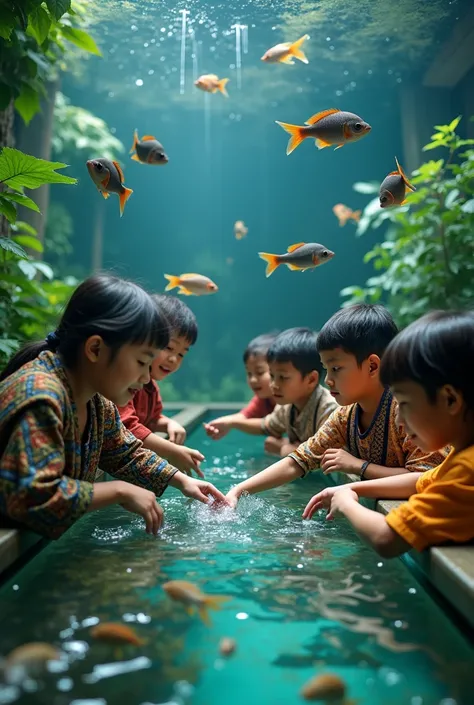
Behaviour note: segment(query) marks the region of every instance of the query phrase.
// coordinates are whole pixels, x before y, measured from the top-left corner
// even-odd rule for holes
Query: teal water
[[[21,686],[0,685],[0,704],[69,705],[240,705],[244,701],[261,705],[290,705],[302,702],[297,691],[312,675],[328,671],[338,673],[348,684],[349,696],[362,705],[472,705],[471,666],[474,652],[434,601],[427,595],[401,561],[383,561],[361,544],[350,528],[341,521],[326,523],[322,515],[311,522],[301,522],[300,513],[307,499],[323,485],[316,476],[258,497],[243,498],[237,511],[216,512],[186,501],[174,490],[168,490],[162,500],[167,523],[157,540],[145,534],[143,521],[118,508],[86,516],[60,540],[50,545],[0,590],[0,654],[29,641],[48,641],[62,648],[64,658],[40,680],[25,680]],[[200,428],[190,436],[189,443],[207,453],[206,476],[223,490],[270,462],[261,451],[261,440],[232,434],[218,443],[208,441]],[[212,626],[206,627],[197,616],[191,616],[165,595],[161,585],[169,579],[189,579],[211,594],[229,595],[232,599],[219,611],[212,612]],[[148,642],[142,647],[127,646],[119,655],[110,646],[93,641],[88,631],[98,621],[124,621]],[[226,661],[218,653],[218,641],[225,636],[236,638],[238,651]]]

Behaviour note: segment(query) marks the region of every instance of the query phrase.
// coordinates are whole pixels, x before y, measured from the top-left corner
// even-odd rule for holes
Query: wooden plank
[[[423,81],[424,86],[431,87],[454,88],[474,65],[474,6],[466,15],[459,20],[448,40],[444,43],[440,51],[426,72]]]

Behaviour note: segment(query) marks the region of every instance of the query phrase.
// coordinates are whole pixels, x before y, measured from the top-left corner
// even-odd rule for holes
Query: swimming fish
[[[155,165],[162,165],[167,164],[169,160],[161,143],[154,137],[150,135],[145,135],[140,140],[136,129],[134,132],[133,144],[130,153],[137,152],[132,155],[131,159],[141,163]]]
[[[199,587],[193,583],[181,580],[174,580],[163,584],[163,588],[170,598],[175,601],[183,603],[188,614],[193,614],[195,609],[206,626],[210,624],[210,619],[208,613],[208,609],[220,609],[222,603],[232,599],[228,596],[207,595],[201,591]]]
[[[248,228],[246,227],[244,222],[240,220],[239,220],[235,222],[234,226],[234,230],[235,238],[239,240],[245,237],[247,237],[246,236],[248,232]]]
[[[178,293],[184,295],[205,295],[214,293],[218,291],[218,287],[212,280],[205,276],[197,273],[186,273],[178,276],[165,274],[163,275],[169,282],[165,289],[167,291],[180,286]]]
[[[90,631],[91,636],[96,639],[109,642],[115,644],[131,644],[135,646],[140,646],[146,643],[144,640],[140,638],[132,628],[122,623],[104,622],[92,628]]]
[[[309,63],[307,58],[301,48],[305,40],[309,39],[309,35],[306,34],[294,43],[288,42],[278,44],[267,50],[261,58],[261,60],[267,63],[282,63],[294,65],[294,57],[305,64]]]
[[[355,705],[355,701],[349,701],[345,699],[346,690],[346,686],[343,680],[337,675],[328,673],[313,677],[301,689],[300,694],[305,700],[320,701],[326,703],[336,703],[339,705]]]
[[[313,115],[303,126],[293,125],[277,121],[275,122],[291,135],[286,152],[288,156],[305,138],[314,138],[317,148],[321,149],[334,145],[338,145],[336,149],[341,148],[344,144],[361,139],[371,130],[371,126],[356,114],[335,109],[328,109]]]
[[[266,277],[269,277],[278,266],[283,265],[287,265],[289,269],[296,270],[305,271],[323,264],[333,258],[335,253],[318,243],[306,243],[302,242],[290,246],[285,254],[278,255],[262,252],[258,253],[261,258],[267,262]]]
[[[99,191],[106,200],[112,192],[119,194],[120,208],[120,215],[122,217],[125,204],[133,192],[133,190],[127,188],[123,185],[124,177],[122,170],[118,162],[110,160],[106,158],[97,158],[86,162],[87,168],[92,179]]]
[[[360,221],[361,214],[361,210],[354,211],[346,205],[339,203],[334,206],[332,210],[338,219],[341,227],[345,225],[349,219],[353,219],[356,223]]]
[[[47,662],[61,659],[61,652],[54,646],[45,642],[30,642],[22,645],[14,649],[7,656],[3,665],[3,669],[7,682],[12,684],[22,682],[29,675],[38,675],[45,669]]]
[[[217,75],[213,74],[207,74],[199,77],[193,84],[201,90],[215,94],[218,90],[226,97],[228,97],[226,86],[229,80],[228,78],[219,79]]]
[[[383,208],[399,205],[405,205],[406,190],[415,191],[417,190],[409,181],[398,161],[396,156],[395,159],[397,167],[397,171],[393,171],[388,174],[381,184],[379,193],[380,207]]]
[[[226,656],[230,656],[236,651],[237,645],[236,641],[233,638],[225,637],[220,640],[219,647],[219,651],[221,655]]]

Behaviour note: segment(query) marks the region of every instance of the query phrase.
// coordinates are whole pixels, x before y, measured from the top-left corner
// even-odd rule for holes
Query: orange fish
[[[354,211],[350,208],[343,204],[339,203],[334,206],[332,210],[338,219],[341,227],[345,225],[349,219],[353,219],[356,223],[360,221],[361,214],[361,210]]]
[[[45,669],[48,662],[61,659],[61,652],[54,646],[48,643],[42,642],[31,642],[20,646],[11,651],[6,657],[3,668],[7,682],[13,684],[22,682],[27,675],[38,675]]]
[[[177,287],[179,287],[178,293],[184,295],[206,295],[216,293],[218,289],[217,285],[209,278],[200,274],[194,273],[186,273],[178,276],[165,274],[163,275],[169,282],[165,289],[167,291]]]
[[[239,220],[235,222],[234,226],[234,230],[235,238],[239,240],[245,238],[248,232],[248,228],[246,227],[244,222],[240,220]]]
[[[215,94],[218,90],[226,97],[228,97],[226,86],[229,80],[228,78],[219,79],[217,75],[213,74],[207,74],[199,77],[193,84],[201,90]]]
[[[131,644],[135,646],[142,646],[146,642],[140,638],[132,628],[122,623],[105,622],[93,627],[90,631],[90,633],[93,638],[115,644]]]
[[[266,275],[268,277],[272,274],[275,269],[281,265],[287,265],[289,269],[303,271],[316,267],[332,259],[335,253],[318,243],[297,243],[289,247],[286,253],[279,255],[262,252],[258,253],[261,258],[267,262]]]
[[[300,695],[306,700],[318,701],[323,702],[328,705],[330,703],[334,703],[338,705],[355,705],[355,701],[350,701],[345,699],[346,689],[346,685],[342,679],[337,675],[328,673],[314,677],[306,683],[300,691]]]
[[[133,144],[130,153],[137,152],[131,156],[131,159],[145,164],[156,165],[162,165],[167,164],[169,160],[162,145],[154,136],[146,135],[139,139],[137,131],[136,129],[134,132]]]
[[[187,581],[175,580],[163,584],[163,588],[170,598],[175,601],[183,603],[188,614],[192,615],[196,609],[202,621],[207,625],[211,624],[207,609],[220,609],[222,603],[232,599],[228,596],[207,595],[201,591],[199,587],[193,583]]]
[[[92,179],[99,191],[106,200],[112,192],[119,195],[120,209],[120,216],[122,216],[126,202],[133,192],[133,190],[127,188],[123,185],[124,179],[124,174],[118,162],[110,160],[106,158],[97,158],[86,162],[87,168]]]
[[[275,122],[291,135],[286,152],[288,156],[306,137],[315,139],[316,146],[320,149],[334,145],[339,149],[347,143],[361,139],[371,130],[371,126],[356,114],[333,108],[318,113],[309,118],[303,126],[293,125],[277,121]]]
[[[379,199],[381,208],[384,208],[399,205],[404,205],[406,202],[405,198],[407,189],[411,191],[416,191],[416,189],[409,181],[404,171],[395,156],[397,171],[393,171],[389,173],[380,186]]]
[[[266,51],[261,60],[267,63],[282,63],[294,65],[294,57],[305,64],[309,63],[301,47],[305,40],[309,39],[309,35],[306,34],[294,43],[288,42],[278,44]]]

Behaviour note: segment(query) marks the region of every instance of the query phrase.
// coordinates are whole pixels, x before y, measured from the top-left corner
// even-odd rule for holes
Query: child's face
[[[264,355],[250,355],[245,364],[247,375],[247,381],[254,394],[261,399],[267,399],[271,397],[272,393],[270,385],[270,373],[268,364]]]
[[[99,393],[119,406],[124,406],[131,400],[137,390],[141,388],[150,381],[150,366],[154,358],[160,351],[156,348],[152,348],[147,345],[136,345],[126,344],[121,347],[112,361],[110,363],[110,350],[102,341],[100,350],[93,357],[89,357],[94,363],[90,370],[92,384]]]
[[[271,389],[276,403],[281,405],[288,404],[294,404],[297,406],[301,406],[305,404],[320,379],[316,370],[304,376],[301,372],[295,368],[291,362],[270,362]]]
[[[339,405],[343,406],[363,401],[369,394],[374,385],[374,381],[378,381],[380,359],[376,355],[372,355],[359,366],[356,357],[340,348],[326,351],[321,351],[320,356],[323,366],[326,371],[325,381],[331,393]]]
[[[171,332],[170,340],[168,346],[162,350],[160,350],[158,355],[151,365],[151,377],[156,380],[160,381],[179,369],[185,356],[190,348],[190,342],[184,337]]]

